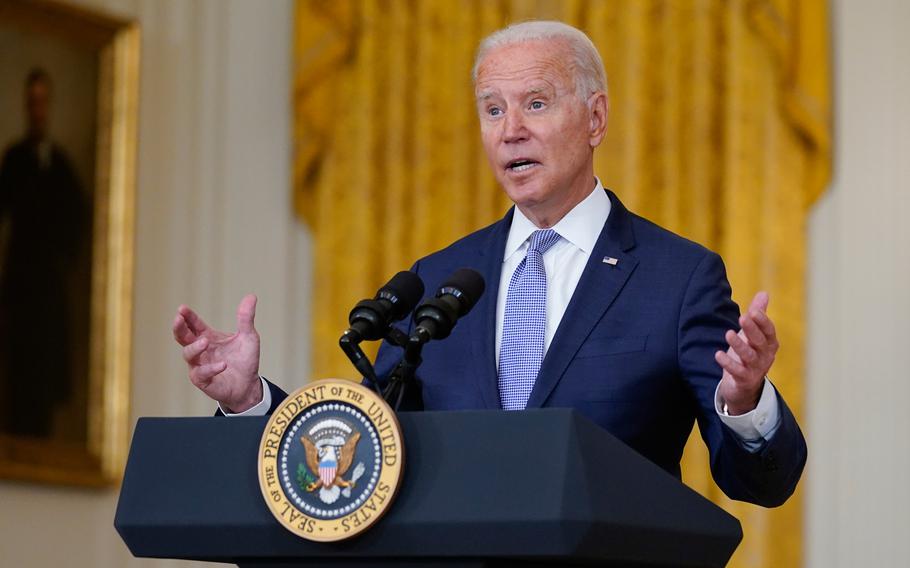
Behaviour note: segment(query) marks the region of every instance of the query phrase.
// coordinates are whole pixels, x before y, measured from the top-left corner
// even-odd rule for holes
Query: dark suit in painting
[[[84,237],[90,230],[90,212],[71,163],[59,147],[47,141],[43,149],[26,139],[10,147],[4,155],[0,173],[0,226],[5,242],[0,269],[0,336],[2,340],[0,363],[9,404],[3,410],[6,431],[14,435],[45,436],[50,434],[54,407],[71,396],[74,387],[73,350],[74,340],[86,346],[88,330],[87,306],[74,306],[72,291],[75,287],[85,292],[82,299],[87,301],[88,271],[78,269],[80,258],[86,255]],[[82,330],[74,327],[74,310],[80,311]]]

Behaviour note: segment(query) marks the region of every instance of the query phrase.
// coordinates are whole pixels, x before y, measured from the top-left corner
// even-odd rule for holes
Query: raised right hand
[[[259,403],[263,398],[262,387],[258,372],[260,353],[260,337],[254,326],[257,297],[251,294],[242,299],[237,310],[237,332],[230,334],[210,328],[192,309],[185,305],[179,306],[173,325],[173,333],[176,340],[183,348],[183,356],[189,366],[189,379],[194,385],[220,404],[223,410],[234,413],[242,412]]]

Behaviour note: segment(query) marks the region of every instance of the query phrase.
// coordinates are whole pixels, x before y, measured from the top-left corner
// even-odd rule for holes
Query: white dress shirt
[[[610,200],[598,179],[595,190],[551,228],[562,237],[543,256],[547,279],[546,322],[544,349],[545,355],[568,305],[611,209]],[[515,206],[512,223],[505,247],[497,301],[495,355],[498,363],[501,348],[506,299],[512,275],[526,255],[531,236],[538,228]]]
[[[218,405],[219,410],[226,416],[263,416],[267,414],[272,402],[272,398],[270,389],[264,378],[260,376],[259,379],[261,383],[263,395],[262,400],[258,403],[245,411],[238,413],[231,413],[224,410],[220,403]]]
[[[552,227],[562,238],[542,256],[547,277],[546,326],[544,348],[545,354],[575,290],[601,231],[611,211],[611,203],[600,181],[595,179],[596,184],[591,194],[576,206]],[[729,416],[724,411],[724,404],[716,390],[715,406],[720,419],[737,434],[747,448],[754,450],[773,435],[779,425],[779,410],[774,387],[766,378],[758,405],[754,410],[740,416]],[[501,348],[506,299],[512,274],[526,255],[532,233],[539,229],[516,206],[504,253],[497,303],[495,352],[498,363]]]
[[[611,211],[611,203],[600,181],[595,179],[596,183],[591,194],[576,206],[552,227],[562,238],[543,255],[547,279],[546,327],[544,348],[546,352],[575,290],[601,231]],[[728,416],[723,410],[724,404],[716,390],[715,395],[716,411],[724,423],[739,436],[746,448],[754,451],[773,435],[780,423],[778,404],[774,387],[766,377],[758,405],[754,410],[740,416]],[[506,297],[511,276],[526,254],[531,234],[538,229],[516,206],[504,253],[497,304],[495,349],[497,363],[500,353]],[[254,416],[266,414],[271,405],[271,393],[262,377],[263,400],[246,411],[235,414],[224,412],[227,416]]]

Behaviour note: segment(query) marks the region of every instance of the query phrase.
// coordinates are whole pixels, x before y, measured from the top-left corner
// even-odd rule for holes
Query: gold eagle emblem
[[[306,436],[302,437],[301,441],[305,449],[307,466],[317,476],[317,480],[307,485],[306,490],[311,492],[323,487],[329,489],[335,485],[346,488],[354,485],[354,481],[345,481],[343,477],[352,465],[357,444],[360,438],[360,432],[354,432],[340,448],[329,444],[319,449],[316,444]],[[337,468],[334,477],[326,483],[320,473],[320,462],[325,458],[327,454],[335,454],[330,456],[337,462]]]

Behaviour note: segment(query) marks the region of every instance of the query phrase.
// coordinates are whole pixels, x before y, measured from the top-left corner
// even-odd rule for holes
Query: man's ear
[[[590,118],[589,129],[589,141],[592,147],[597,147],[602,141],[605,136],[607,128],[609,109],[609,99],[607,94],[603,92],[596,92],[589,98],[588,102]]]

